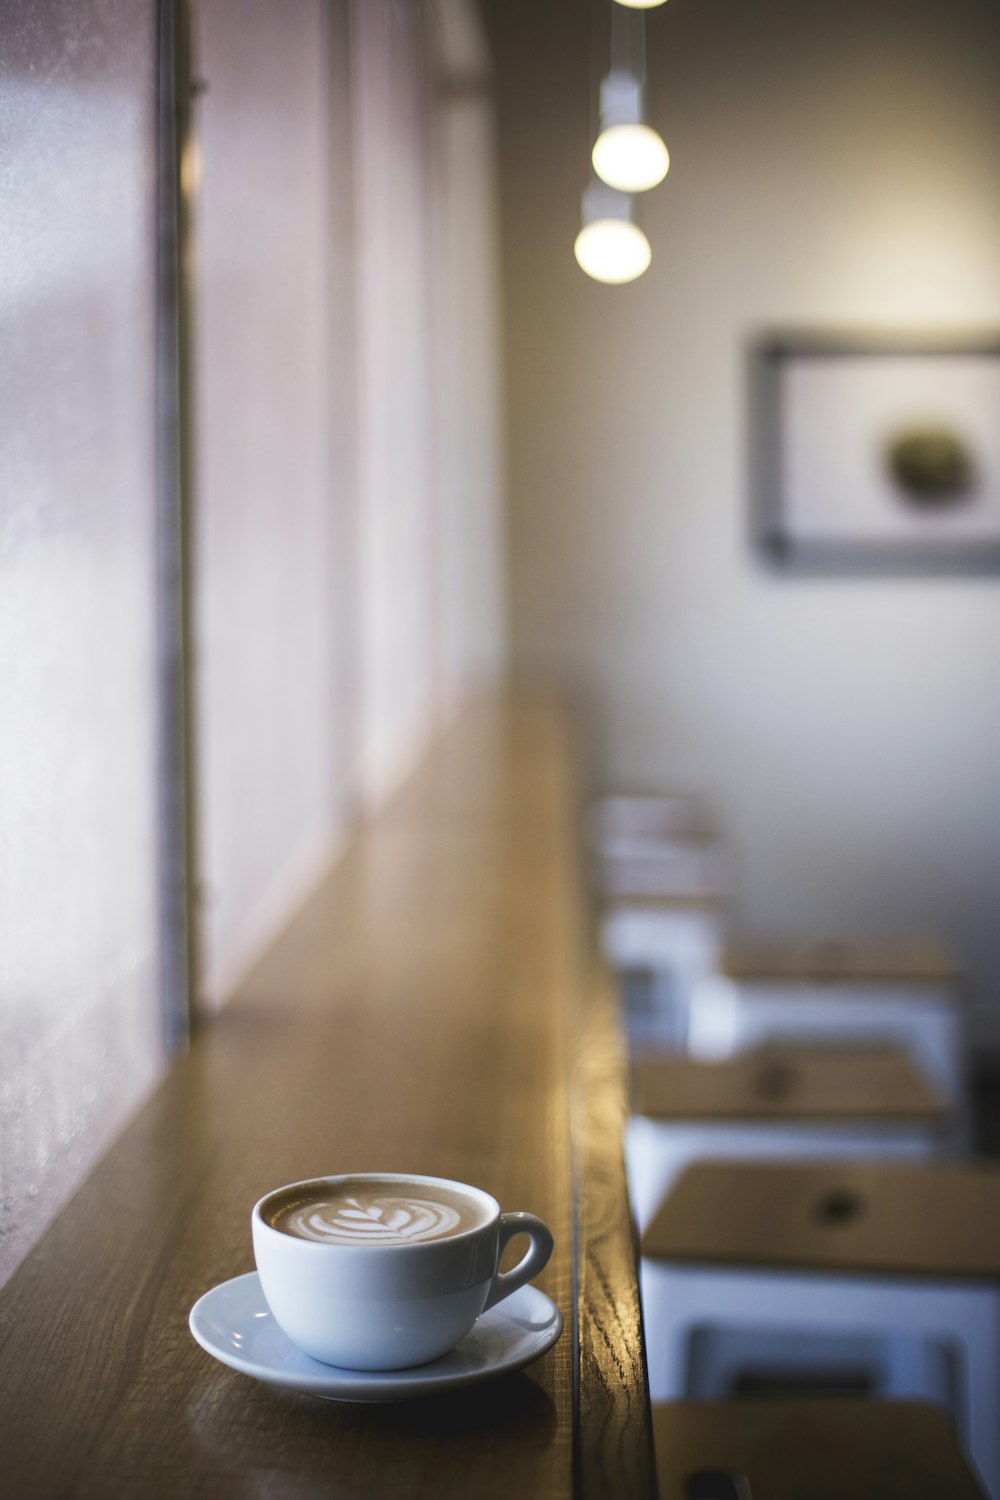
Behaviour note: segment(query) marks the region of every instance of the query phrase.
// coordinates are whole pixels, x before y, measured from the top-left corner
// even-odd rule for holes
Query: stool
[[[926,1158],[942,1151],[948,1112],[903,1052],[891,1047],[765,1048],[753,1050],[722,1062],[706,1063],[683,1057],[642,1058],[633,1066],[633,1115],[626,1126],[625,1153],[633,1211],[640,1231],[646,1227],[679,1173],[697,1159],[827,1158],[851,1157]]]
[[[949,1103],[958,1108],[964,1099],[964,1068],[960,976],[952,960],[935,944],[925,941],[880,945],[833,943],[743,942],[727,942],[720,957],[718,977],[701,983],[690,1009],[688,1041],[693,1056],[722,1057],[763,1042],[880,1041],[903,1045]]]
[[[617,971],[624,987],[626,1024],[633,1047],[652,1045],[686,1048],[689,1025],[688,1013],[690,1001],[698,986],[715,970],[722,948],[727,902],[721,892],[699,896],[667,898],[637,897],[607,902],[600,926],[600,941],[607,961]]]
[[[623,855],[603,855],[596,864],[596,885],[605,898],[623,901],[631,899],[659,898],[665,901],[692,899],[713,900],[728,888],[721,845],[714,841],[686,840]]]
[[[588,810],[586,821],[587,842],[593,851],[600,854],[628,853],[636,849],[642,850],[651,844],[665,844],[674,840],[709,839],[719,837],[717,825],[702,800],[694,794],[676,792],[662,793],[629,793],[608,795],[595,799]]]
[[[717,828],[701,802],[692,797],[676,794],[660,796],[642,795],[609,796],[593,802],[587,817],[586,836],[594,858],[597,890],[610,899],[657,897],[668,899],[703,898],[725,888],[723,848]]]
[[[641,1279],[651,1399],[727,1398],[735,1392],[797,1391],[929,1399],[949,1409],[965,1451],[993,1499],[1000,1497],[1000,1427],[996,1415],[1000,1374],[1000,1168],[982,1163],[918,1165],[847,1163],[701,1163],[681,1175],[642,1238]]]
[[[682,1402],[653,1406],[652,1415],[660,1500],[828,1500],[984,1500],[984,1492],[963,1460],[950,1425],[942,1413],[928,1403],[839,1400],[746,1400],[721,1402]]]

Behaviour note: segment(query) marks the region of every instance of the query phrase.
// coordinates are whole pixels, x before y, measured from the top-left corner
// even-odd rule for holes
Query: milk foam
[[[408,1196],[366,1194],[362,1197],[357,1195],[344,1195],[328,1201],[314,1199],[280,1212],[275,1226],[300,1237],[322,1243],[356,1246],[387,1245],[405,1245],[443,1237],[456,1231],[460,1224],[460,1213],[444,1202]]]

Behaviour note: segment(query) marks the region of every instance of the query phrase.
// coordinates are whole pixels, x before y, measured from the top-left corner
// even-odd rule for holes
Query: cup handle
[[[547,1226],[533,1214],[525,1212],[502,1213],[500,1217],[497,1257],[498,1263],[508,1242],[517,1235],[526,1234],[531,1242],[524,1256],[510,1271],[495,1274],[483,1311],[487,1310],[535,1277],[547,1264],[553,1248],[553,1237]]]

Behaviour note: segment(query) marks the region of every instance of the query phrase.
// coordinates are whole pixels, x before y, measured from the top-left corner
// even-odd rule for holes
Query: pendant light
[[[626,71],[612,71],[602,81],[600,88],[600,132],[593,148],[592,159],[595,172],[604,183],[625,193],[648,191],[663,181],[669,169],[669,153],[660,135],[642,121],[642,85],[636,77]]]
[[[627,8],[644,10],[657,7],[667,2],[666,0],[617,0],[617,2]]]
[[[574,252],[577,262],[586,273],[594,279],[607,284],[622,284],[635,280],[645,272],[651,262],[651,248],[645,234],[632,220],[632,205],[628,195],[597,181],[589,185],[583,197],[583,225],[575,241]]]

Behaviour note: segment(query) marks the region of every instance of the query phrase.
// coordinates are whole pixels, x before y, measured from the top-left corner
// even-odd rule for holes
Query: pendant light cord
[[[646,71],[645,16],[643,11],[624,7],[611,0],[611,24],[610,69],[614,72],[623,72],[635,78],[640,85],[644,83]]]

